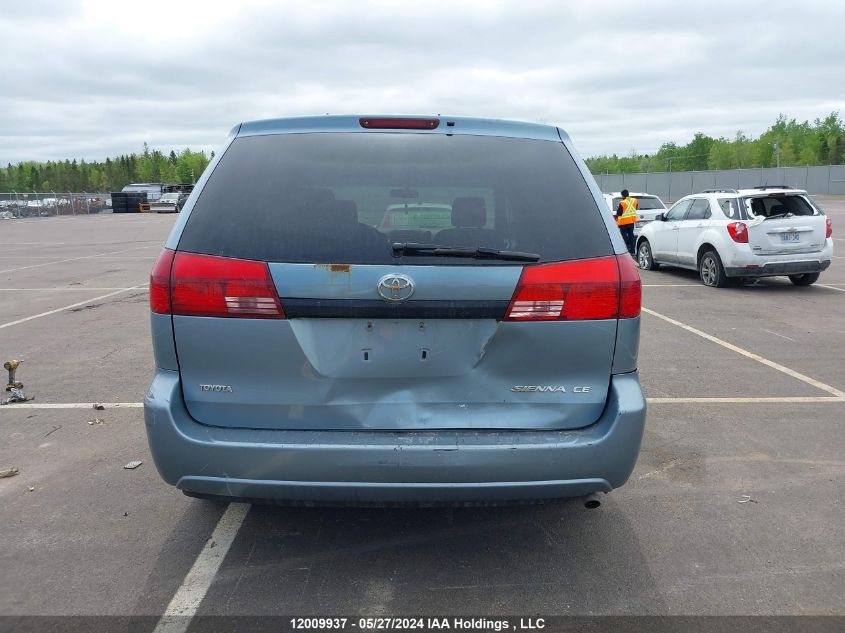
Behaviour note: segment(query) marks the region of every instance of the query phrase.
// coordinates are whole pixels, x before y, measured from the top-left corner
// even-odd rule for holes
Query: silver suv
[[[504,502],[590,495],[588,505],[627,480],[638,454],[647,409],[636,372],[641,290],[639,275],[589,173],[564,132],[552,126],[465,118],[416,118],[344,116],[270,120],[240,124],[192,192],[152,272],[150,294],[156,373],[144,403],[151,452],[163,479],[192,496],[219,496],[278,502],[409,503]]]

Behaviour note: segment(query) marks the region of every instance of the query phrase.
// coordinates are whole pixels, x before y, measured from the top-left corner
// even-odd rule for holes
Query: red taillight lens
[[[359,123],[363,128],[374,129],[436,129],[440,123],[439,119],[419,118],[360,118]]]
[[[267,263],[180,252],[175,254],[171,271],[170,298],[172,314],[194,316],[256,318],[285,318]]]
[[[619,318],[631,318],[638,317],[641,311],[642,291],[642,287],[641,280],[638,269],[631,257],[627,255],[620,255],[616,257],[619,268],[621,292],[619,308]]]
[[[831,238],[832,236],[832,221],[830,217],[826,217],[826,238]]]
[[[171,314],[170,291],[170,273],[174,257],[174,252],[165,248],[158,258],[150,274],[150,284],[149,293],[150,307],[152,312],[162,314]]]
[[[734,222],[727,225],[727,229],[732,240],[737,243],[748,243],[748,227],[742,222]]]
[[[628,254],[594,259],[530,266],[524,269],[505,316],[505,321],[584,320],[628,318],[640,315],[641,285],[636,267]]]

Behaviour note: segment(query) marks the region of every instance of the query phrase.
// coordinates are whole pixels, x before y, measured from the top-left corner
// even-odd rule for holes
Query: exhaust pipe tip
[[[595,509],[601,507],[601,499],[597,493],[591,493],[583,498],[583,504],[586,509]]]

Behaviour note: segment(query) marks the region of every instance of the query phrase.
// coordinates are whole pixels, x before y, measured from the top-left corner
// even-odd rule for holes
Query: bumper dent
[[[625,483],[634,468],[644,428],[646,406],[636,372],[612,376],[606,410],[595,424],[579,430],[549,431],[347,431],[255,430],[211,427],[197,423],[189,416],[182,399],[178,372],[158,370],[145,400],[145,422],[152,455],[162,479],[184,491],[241,498],[323,502],[379,503],[489,501],[496,502],[580,496],[595,491],[607,492]]]

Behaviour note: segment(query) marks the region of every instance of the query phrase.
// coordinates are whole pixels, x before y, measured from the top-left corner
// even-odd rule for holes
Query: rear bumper
[[[785,275],[790,275],[821,272],[827,269],[831,263],[830,259],[825,260],[813,259],[812,260],[792,261],[777,261],[759,265],[725,267],[726,274],[731,277],[759,277]]]
[[[823,248],[817,252],[805,253],[758,255],[749,249],[747,244],[739,245],[723,258],[723,264],[727,275],[733,277],[758,277],[822,272],[830,266],[833,252],[833,239],[827,238]]]
[[[606,410],[595,424],[576,431],[285,431],[230,429],[206,426],[193,420],[184,406],[178,372],[159,370],[145,399],[145,421],[152,456],[163,480],[187,492],[242,498],[298,502],[387,503],[501,502],[578,496],[597,491],[607,492],[625,483],[635,465],[644,429],[646,406],[636,372],[613,376]]]

